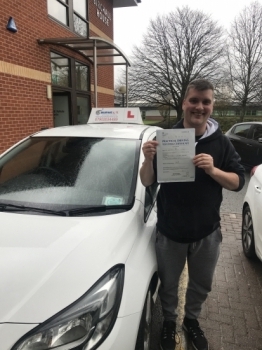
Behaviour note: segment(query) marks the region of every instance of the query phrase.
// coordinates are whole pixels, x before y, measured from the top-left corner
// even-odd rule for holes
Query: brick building
[[[0,147],[0,153],[22,138],[43,128],[56,126],[86,123],[90,111],[93,106],[103,107],[114,106],[114,84],[113,67],[115,63],[129,66],[128,60],[118,47],[113,43],[113,9],[117,7],[124,7],[135,6],[142,0],[2,0],[0,12]]]

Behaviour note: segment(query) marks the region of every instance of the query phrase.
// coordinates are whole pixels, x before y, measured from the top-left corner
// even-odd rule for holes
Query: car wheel
[[[245,256],[249,258],[255,258],[256,256],[255,249],[254,234],[252,217],[251,212],[249,206],[245,206],[243,213],[242,226],[242,245]]]
[[[153,306],[152,293],[150,289],[149,290],[146,297],[146,298],[139,327],[136,345],[135,350],[150,350],[151,332],[152,310]]]

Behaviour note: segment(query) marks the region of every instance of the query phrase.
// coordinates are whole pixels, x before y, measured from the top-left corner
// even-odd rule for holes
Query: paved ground
[[[241,213],[235,213],[221,212],[221,223],[223,236],[223,240],[220,257],[216,270],[213,283],[213,289],[204,305],[199,320],[204,331],[209,341],[210,346],[210,350],[235,350],[239,349],[252,350],[262,350],[262,262],[257,260],[253,261],[249,261],[244,255],[242,251],[241,238]],[[180,330],[180,326],[183,316],[183,310],[184,294],[187,277],[186,271],[184,271],[180,285],[180,313],[178,323],[178,330],[180,335],[181,341],[176,350],[192,349],[189,344],[187,348],[187,340],[184,335]],[[158,301],[154,312],[159,314],[154,316],[153,331],[153,336],[154,340],[150,350],[159,350],[159,340],[162,321],[161,309]]]
[[[242,190],[238,192],[234,192],[224,189],[223,192],[223,199],[221,207],[221,212],[237,213],[241,213],[242,211],[242,207],[244,196],[246,192],[249,182],[250,177],[250,173],[248,170],[245,174],[245,184]]]
[[[210,342],[210,350],[234,350],[238,349],[253,350],[262,350],[262,264],[259,260],[253,261],[249,261],[244,255],[242,251],[241,236],[241,214],[222,213],[222,222],[221,222],[223,237],[222,249],[216,270],[213,284],[213,288],[205,304],[201,314],[200,322]]]

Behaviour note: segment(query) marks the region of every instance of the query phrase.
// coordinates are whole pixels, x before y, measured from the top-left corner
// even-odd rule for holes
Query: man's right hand
[[[143,144],[142,149],[145,159],[140,170],[140,176],[142,184],[146,187],[151,185],[155,180],[155,175],[153,167],[153,160],[157,150],[158,142],[156,141],[148,141]]]
[[[148,141],[144,143],[142,149],[143,152],[145,157],[145,160],[150,161],[148,160],[153,161],[155,155],[157,150],[157,147],[159,143],[156,141]]]

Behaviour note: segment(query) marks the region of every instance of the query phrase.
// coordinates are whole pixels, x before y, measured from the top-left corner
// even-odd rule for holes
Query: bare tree
[[[160,115],[163,119],[165,122],[170,116],[170,110],[169,106],[165,105],[159,105],[158,110],[160,114]]]
[[[214,105],[214,110],[219,117],[224,117],[229,116],[229,112],[231,104],[229,103],[224,99],[216,99],[215,106]]]
[[[216,85],[215,94],[216,98],[215,101],[214,110],[215,114],[219,116],[220,117],[225,117],[230,115],[230,110],[232,110],[232,92],[230,86],[230,85],[226,76],[224,76],[219,84]]]
[[[197,78],[208,78],[215,84],[221,78],[220,73],[220,69],[224,51],[223,46],[223,29],[207,15],[202,12],[192,10],[188,7],[182,7],[173,12],[168,15],[158,16],[155,20],[151,20],[148,30],[140,47],[135,47],[133,51],[133,61],[129,77],[129,99],[132,101],[145,101],[149,103],[169,106],[177,111],[178,120],[182,117],[182,104],[186,88],[189,82]],[[168,94],[172,94],[172,99],[167,99]]]
[[[229,74],[233,96],[233,101],[239,106],[241,111],[240,120],[243,121],[246,111],[248,105],[253,102],[257,102],[261,93],[261,89],[260,85],[262,74],[262,5],[257,2],[250,3],[250,6],[245,8],[233,22],[230,30],[228,44],[228,52]]]

